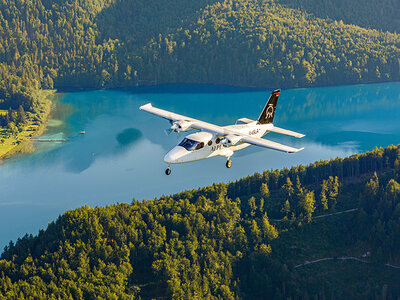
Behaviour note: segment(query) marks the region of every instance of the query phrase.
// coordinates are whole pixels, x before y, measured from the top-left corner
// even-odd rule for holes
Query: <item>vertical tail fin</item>
[[[273,120],[277,103],[280,91],[280,89],[277,89],[271,93],[271,95],[263,110],[258,119],[258,123],[261,124],[268,124],[273,122]]]

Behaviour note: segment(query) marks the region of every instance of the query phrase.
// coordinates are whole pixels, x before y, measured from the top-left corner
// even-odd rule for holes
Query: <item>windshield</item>
[[[191,151],[197,150],[203,148],[205,143],[192,140],[185,138],[184,138],[178,146],[181,146],[185,148],[186,150]]]

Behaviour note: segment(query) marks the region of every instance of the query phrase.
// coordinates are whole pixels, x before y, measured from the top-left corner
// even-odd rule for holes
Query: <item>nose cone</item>
[[[166,163],[170,164],[179,163],[182,157],[186,155],[188,152],[186,149],[180,146],[177,146],[175,147],[165,155],[164,160]]]

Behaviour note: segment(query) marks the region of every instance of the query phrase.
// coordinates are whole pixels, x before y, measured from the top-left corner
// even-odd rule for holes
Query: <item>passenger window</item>
[[[198,144],[196,148],[196,150],[198,150],[204,147],[204,142],[202,142]]]
[[[211,139],[208,143],[209,147],[210,146],[212,145],[212,141]]]

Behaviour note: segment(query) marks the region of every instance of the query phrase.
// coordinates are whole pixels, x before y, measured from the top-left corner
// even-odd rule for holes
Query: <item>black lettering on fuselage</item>
[[[259,133],[260,129],[256,129],[249,131],[249,135],[254,135]]]
[[[220,150],[222,147],[222,145],[216,145],[214,146],[213,146],[211,150],[213,151]]]

